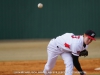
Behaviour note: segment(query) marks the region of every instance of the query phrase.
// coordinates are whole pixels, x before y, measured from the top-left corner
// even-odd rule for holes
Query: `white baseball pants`
[[[60,55],[64,61],[65,67],[65,75],[72,75],[73,71],[73,62],[72,57],[70,52],[67,52],[61,49],[62,48],[57,48],[56,42],[55,39],[52,39],[48,45],[47,49],[48,59],[46,64],[44,68],[44,71],[43,71],[45,75],[51,75],[52,71],[53,68],[56,62],[58,55]]]

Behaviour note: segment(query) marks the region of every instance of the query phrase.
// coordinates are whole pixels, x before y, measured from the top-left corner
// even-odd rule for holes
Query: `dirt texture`
[[[40,60],[42,61],[38,60],[36,61],[19,61],[5,62],[0,62],[0,75],[44,75],[43,72],[44,66],[46,62],[45,60]],[[80,65],[81,63],[83,70],[88,74],[86,75],[91,74],[95,74],[93,75],[98,74],[99,75],[100,74],[100,70],[93,70],[96,68],[100,67],[100,59],[80,59]],[[63,62],[63,60],[57,60],[55,67],[53,68],[52,75],[64,75],[65,66]],[[74,70],[73,75],[79,75],[78,71],[74,68]]]

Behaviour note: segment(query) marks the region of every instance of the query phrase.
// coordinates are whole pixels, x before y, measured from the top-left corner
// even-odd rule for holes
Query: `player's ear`
[[[84,33],[83,37],[84,37],[88,36]]]

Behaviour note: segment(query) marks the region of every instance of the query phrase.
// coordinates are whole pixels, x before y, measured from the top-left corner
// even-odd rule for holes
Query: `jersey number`
[[[79,39],[81,37],[79,36],[72,35],[71,37],[74,38]]]

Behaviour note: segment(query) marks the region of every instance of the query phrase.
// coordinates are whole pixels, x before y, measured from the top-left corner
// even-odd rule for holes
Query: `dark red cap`
[[[96,33],[95,32],[91,30],[87,30],[85,33],[90,39],[95,40],[97,39],[95,39]]]

